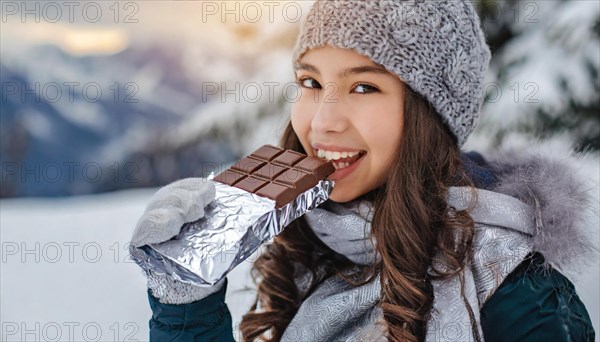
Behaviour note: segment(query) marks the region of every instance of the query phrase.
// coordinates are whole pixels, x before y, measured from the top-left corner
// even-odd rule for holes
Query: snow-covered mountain
[[[267,142],[274,142],[276,128],[286,119],[281,89],[291,81],[290,53],[298,25],[280,19],[264,24],[199,22],[195,16],[201,8],[197,3],[172,7],[139,3],[140,25],[118,25],[116,30],[96,25],[92,31],[82,24],[14,22],[3,23],[0,78],[2,83],[0,159],[3,167],[0,197],[73,195],[109,191],[123,188],[157,186],[183,177],[207,175],[215,166],[222,167],[254,147]],[[116,47],[108,53],[95,51],[84,53],[65,37],[81,34],[90,39],[111,38]],[[169,25],[160,25],[152,20],[165,20]],[[174,12],[166,20],[162,14]],[[184,16],[188,21],[175,19]]]
[[[176,6],[148,5],[140,1],[140,24],[132,26],[120,25],[108,35],[118,43],[111,53],[83,53],[59,38],[73,33],[99,36],[85,27],[63,23],[41,26],[3,23],[0,68],[2,91],[0,126],[1,197],[70,195],[109,191],[123,188],[157,186],[182,177],[203,176],[266,143],[275,143],[288,118],[294,95],[291,65],[291,51],[297,32],[297,23],[279,19],[261,24],[229,22],[202,21],[199,3],[183,3]],[[599,33],[600,3],[593,1],[479,1],[483,25],[494,55],[487,79],[486,98],[479,126],[465,148],[474,149],[505,144],[516,133],[526,140],[534,136],[544,138],[563,133],[566,143],[576,150],[600,150]],[[305,13],[311,2],[302,2]],[[56,101],[56,87],[63,91]],[[100,32],[106,36],[107,27],[102,26]],[[72,81],[76,84],[72,92],[68,88]],[[45,31],[44,40],[38,37]]]
[[[167,46],[131,47],[115,55],[107,56],[72,56],[52,44],[34,46],[16,56],[4,52],[0,67],[2,84],[1,121],[2,196],[62,195],[95,192],[131,185],[152,185],[152,183],[136,184],[142,173],[137,165],[127,162],[131,155],[145,151],[152,139],[181,123],[192,108],[197,107],[201,94],[185,77],[185,73],[178,62],[181,52]],[[200,158],[211,157],[209,147],[197,151]]]

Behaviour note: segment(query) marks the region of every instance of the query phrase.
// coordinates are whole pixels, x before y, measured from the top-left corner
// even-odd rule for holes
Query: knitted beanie
[[[455,136],[459,147],[463,145],[476,125],[483,98],[484,78],[491,56],[475,10],[468,1],[398,0],[383,1],[367,0],[319,0],[313,5],[304,21],[294,50],[293,61],[295,65],[307,50],[327,45],[335,47],[352,49],[395,74],[405,83],[431,103]]]

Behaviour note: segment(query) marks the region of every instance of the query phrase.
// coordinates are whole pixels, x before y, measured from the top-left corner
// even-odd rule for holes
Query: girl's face
[[[393,159],[393,155],[400,141],[403,124],[403,85],[398,77],[365,57],[352,50],[330,47],[328,46],[310,50],[300,59],[296,69],[296,79],[300,85],[301,95],[292,108],[291,120],[293,128],[308,155],[334,160],[335,171],[330,178],[336,182],[330,199],[337,202],[348,202],[382,185]]]

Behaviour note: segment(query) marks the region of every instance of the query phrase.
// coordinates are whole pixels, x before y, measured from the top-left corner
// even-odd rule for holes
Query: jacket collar
[[[490,214],[500,207],[518,209],[525,215],[519,224],[528,225],[532,236],[533,250],[541,253],[546,259],[546,267],[551,265],[563,270],[576,266],[578,260],[584,260],[598,251],[590,242],[590,235],[598,232],[589,230],[592,226],[597,228],[597,217],[593,205],[594,201],[593,194],[598,191],[597,184],[578,173],[577,166],[582,165],[586,156],[567,153],[558,154],[538,146],[524,151],[512,149],[485,152],[487,159],[481,153],[473,151],[463,153],[462,157],[468,172],[485,200],[485,193],[489,191],[506,196],[500,197],[496,196],[494,202],[481,203],[491,208]],[[528,212],[523,204],[530,208]],[[486,218],[493,221],[493,217]],[[497,200],[504,197],[503,201]]]

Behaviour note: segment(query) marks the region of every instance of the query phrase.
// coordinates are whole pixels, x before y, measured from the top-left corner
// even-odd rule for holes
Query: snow
[[[2,254],[0,315],[2,319],[1,341],[40,340],[67,341],[72,340],[148,340],[148,321],[151,315],[145,292],[145,279],[138,266],[129,260],[126,249],[133,227],[155,189],[144,189],[58,199],[16,199],[0,201],[0,218]],[[226,301],[232,314],[234,328],[239,326],[242,316],[250,307],[254,298],[254,286],[249,275],[250,261],[245,261],[228,276],[229,282]],[[600,280],[598,259],[573,280],[592,318],[595,330],[599,331],[599,301],[598,284]],[[248,286],[250,291],[241,291]]]
[[[253,96],[249,91],[243,95],[235,94],[215,94],[216,99],[202,105],[179,126],[165,133],[165,139],[175,146],[181,146],[199,136],[206,136],[212,131],[217,130],[223,132],[231,137],[230,141],[235,151],[240,155],[245,155],[262,145],[267,143],[276,144],[274,132],[282,132],[289,117],[289,103],[284,103],[284,106],[274,105],[278,101],[286,102],[280,98],[283,90],[292,81],[267,81],[253,80],[245,82],[240,82],[224,85],[224,89],[236,89],[233,87],[252,89],[249,85],[257,85],[261,92],[257,99],[256,103],[252,103],[247,100]],[[269,93],[271,88],[274,94],[271,100]],[[242,126],[243,132],[235,131]],[[275,82],[270,86],[265,82]]]
[[[91,131],[101,133],[107,131],[110,127],[111,123],[108,117],[104,116],[101,106],[93,102],[103,96],[107,96],[107,94],[102,95],[103,89],[100,85],[94,84],[96,85],[91,86],[88,95],[90,100],[86,101],[75,101],[71,102],[65,101],[58,101],[51,104],[60,115],[67,120],[77,125],[87,128]],[[58,99],[61,96],[59,92]],[[107,86],[104,90],[106,93]]]
[[[128,259],[127,246],[133,227],[155,189],[145,189],[59,199],[20,199],[0,201],[0,219],[2,251],[0,290],[1,301],[0,310],[2,325],[0,341],[39,340],[72,341],[148,340],[148,321],[151,316],[145,290],[145,279],[138,266]],[[235,292],[243,287],[253,285],[248,276],[249,262],[244,262],[229,275],[229,285],[227,291],[227,301],[234,320],[234,327],[239,322],[243,313],[248,310],[254,297],[252,292]]]
[[[22,114],[24,124],[27,129],[34,135],[38,137],[43,140],[52,141],[54,132],[53,128],[50,122],[46,116],[42,113],[36,110],[29,110]]]
[[[481,124],[496,132],[500,128],[511,128],[523,123],[531,125],[539,108],[554,116],[565,115],[570,100],[580,103],[592,103],[597,96],[589,67],[600,68],[600,52],[596,39],[591,39],[598,16],[598,1],[574,1],[570,2],[548,1],[538,1],[527,4],[528,9],[522,13],[523,20],[516,21],[514,30],[524,32],[508,42],[502,50],[495,52],[486,81],[486,89],[491,101],[484,104]],[[564,79],[566,88],[560,85]]]

